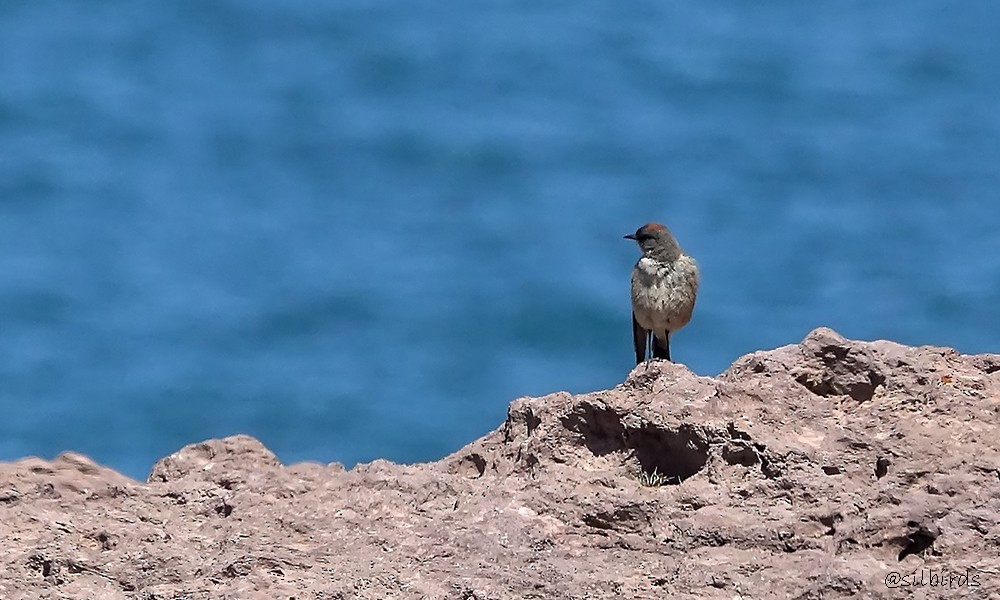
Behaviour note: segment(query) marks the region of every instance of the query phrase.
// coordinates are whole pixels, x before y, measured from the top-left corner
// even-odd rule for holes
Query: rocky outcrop
[[[683,366],[659,361],[639,366],[616,389],[575,396],[563,393],[514,401],[501,428],[435,464],[399,465],[378,461],[347,470],[337,464],[282,464],[254,438],[239,436],[191,445],[156,463],[146,483],[134,482],[79,455],[64,454],[52,462],[30,459],[0,465],[0,598],[450,598],[807,598],[989,595],[1000,586],[1000,355],[963,356],[952,349],[850,341],[821,328],[798,344],[745,356],[717,378],[697,377]]]

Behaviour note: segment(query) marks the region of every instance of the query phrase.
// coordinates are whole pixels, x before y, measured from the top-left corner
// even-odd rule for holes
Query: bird
[[[637,243],[642,252],[632,271],[631,284],[633,339],[637,365],[647,360],[647,345],[652,354],[651,358],[671,360],[668,336],[690,323],[699,286],[699,271],[696,261],[684,252],[669,229],[661,223],[647,223],[634,232],[623,237]]]

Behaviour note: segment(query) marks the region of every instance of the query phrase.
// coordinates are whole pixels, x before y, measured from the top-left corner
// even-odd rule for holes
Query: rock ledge
[[[439,462],[409,466],[376,461],[348,471],[338,464],[283,464],[254,438],[238,436],[190,445],[156,463],[146,483],[135,482],[78,454],[64,453],[51,462],[30,458],[0,465],[1,598],[446,598],[454,600],[524,598],[809,598],[989,595],[1000,589],[1000,355],[961,355],[952,349],[847,340],[823,327],[798,344],[744,356],[717,378],[698,377],[681,365],[659,362],[639,366],[616,389],[575,396],[563,393],[515,400],[502,427]],[[905,592],[889,586],[924,583]]]

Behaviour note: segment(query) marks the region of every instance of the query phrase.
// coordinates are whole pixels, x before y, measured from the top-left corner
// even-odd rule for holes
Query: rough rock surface
[[[0,465],[0,598],[297,598],[445,598],[454,600],[525,598],[835,598],[859,594],[871,598],[1000,596],[1000,355],[963,356],[952,349],[845,340],[829,329],[817,329],[800,344],[744,356],[718,378],[698,377],[681,365],[659,362],[639,366],[616,389],[575,396],[562,393],[513,401],[506,422],[497,430],[439,462],[407,466],[378,461],[348,471],[337,464],[282,464],[255,439],[239,436],[192,445],[156,463],[146,483],[135,482],[72,452],[49,462],[32,458]],[[895,589],[892,572],[921,587]]]

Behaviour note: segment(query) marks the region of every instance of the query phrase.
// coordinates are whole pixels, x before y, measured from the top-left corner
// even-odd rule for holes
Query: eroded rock
[[[257,440],[242,435],[190,445],[157,462],[145,484],[130,480],[77,454],[67,453],[50,462],[32,458],[0,465],[1,598],[592,598],[877,597],[900,597],[883,583],[890,572],[922,569],[979,574],[980,588],[934,589],[944,595],[970,595],[1000,586],[995,567],[1000,538],[1000,355],[963,356],[950,349],[847,340],[828,329],[817,329],[798,344],[745,356],[717,378],[699,377],[681,365],[659,362],[640,365],[615,389],[576,396],[562,393],[513,401],[505,422],[495,431],[436,463],[400,466],[381,460],[354,468],[308,463],[285,466]]]

